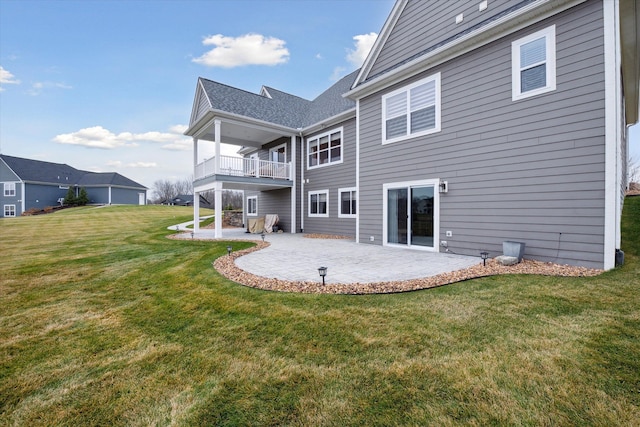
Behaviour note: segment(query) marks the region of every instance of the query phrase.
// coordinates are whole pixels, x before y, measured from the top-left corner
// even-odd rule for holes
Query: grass
[[[0,221],[2,257],[0,265],[0,425],[238,425],[242,426],[457,425],[640,425],[640,197],[626,200],[623,223],[624,266],[594,278],[569,278],[500,276],[474,280],[427,291],[390,295],[348,296],[271,293],[243,287],[224,279],[211,268],[211,261],[226,253],[226,243],[168,240],[166,226],[190,220],[190,208],[159,206],[70,209],[49,215]]]

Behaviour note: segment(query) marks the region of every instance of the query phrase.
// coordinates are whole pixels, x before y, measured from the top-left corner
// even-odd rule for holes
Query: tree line
[[[156,180],[153,185],[151,203],[158,204],[167,203],[179,195],[193,195],[192,179],[188,178],[186,179],[172,181],[170,180]],[[243,196],[242,192],[229,190],[224,190],[222,194],[222,204],[224,209],[242,209],[243,203]],[[201,194],[209,203],[214,208],[214,191],[208,191]]]

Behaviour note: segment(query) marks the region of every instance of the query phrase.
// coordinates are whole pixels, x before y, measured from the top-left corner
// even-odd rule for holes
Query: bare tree
[[[174,187],[176,194],[193,194],[193,187],[192,183],[193,181],[191,177],[180,180],[179,180],[174,183]]]
[[[168,180],[156,180],[153,185],[153,191],[155,203],[161,203],[165,201],[169,200],[173,198],[178,194],[175,190],[175,186],[174,183]]]
[[[628,183],[640,183],[640,161],[632,156],[628,157],[627,169]]]

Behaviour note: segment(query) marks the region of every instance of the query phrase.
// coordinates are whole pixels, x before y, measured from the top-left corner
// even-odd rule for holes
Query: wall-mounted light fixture
[[[442,193],[447,193],[448,191],[448,181],[440,181],[439,184],[439,192]]]

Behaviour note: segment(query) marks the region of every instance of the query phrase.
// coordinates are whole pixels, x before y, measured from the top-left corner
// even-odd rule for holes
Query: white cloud
[[[330,77],[330,81],[337,82],[340,78],[344,76],[348,68],[340,66],[336,66],[338,67],[335,67],[331,76]]]
[[[373,32],[370,33],[361,35],[357,35],[353,37],[355,49],[347,49],[347,60],[355,66],[357,67],[361,67],[374,44],[377,38],[377,34]]]
[[[258,34],[248,34],[237,37],[229,37],[219,34],[207,37],[203,41],[203,45],[208,46],[214,46],[214,48],[197,58],[193,59],[194,62],[213,67],[230,68],[247,65],[275,65],[287,62],[290,55],[288,50],[285,46],[286,42],[282,40],[272,37],[268,37]]]
[[[2,85],[7,84],[20,84],[20,80],[17,80],[13,74],[7,70],[5,70],[1,65],[0,68],[0,92],[5,90],[2,86]]]
[[[176,150],[187,151],[193,148],[191,139],[185,137],[182,133],[186,130],[186,126],[178,125],[170,127],[169,132],[163,132],[153,131],[142,133],[138,133],[124,132],[116,134],[100,126],[96,126],[82,129],[76,132],[58,135],[52,141],[62,144],[77,145],[91,148],[112,149],[123,147],[134,147],[138,146],[138,142],[160,143],[162,148],[169,150]]]
[[[319,60],[320,60],[324,59],[322,55],[319,53],[315,55],[315,58]]]
[[[67,90],[72,89],[72,86],[68,85],[64,83],[54,82],[36,82],[32,84],[31,90],[30,88],[27,93],[33,96],[37,96],[41,94],[45,89],[63,89]]]
[[[118,160],[110,161],[106,163],[108,167],[124,168],[154,168],[159,165],[155,162],[135,162],[125,163]]]

